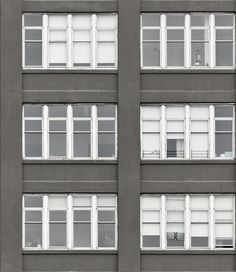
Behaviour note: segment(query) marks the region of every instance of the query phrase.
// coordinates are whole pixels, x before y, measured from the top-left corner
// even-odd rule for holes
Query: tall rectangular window
[[[141,18],[140,34],[141,40],[141,67],[149,69],[166,69],[170,68],[183,69],[203,69],[224,68],[231,69],[235,67],[235,15],[232,13],[203,13],[161,13],[142,13]]]
[[[184,121],[185,115],[185,108],[181,106],[180,107],[174,106],[168,106],[166,109],[166,118],[167,136],[166,140],[167,158],[184,158],[184,150],[185,139],[184,141],[185,127],[184,128],[185,123]]]
[[[26,67],[42,67],[42,26],[43,28],[42,15],[40,14],[28,14],[24,16],[24,30],[23,34],[24,40],[24,56],[23,60],[25,68]]]
[[[100,194],[96,195],[86,194],[73,194],[66,195],[60,194],[36,195],[38,194],[31,195],[25,194],[23,198],[23,248],[26,249],[72,249],[117,249],[117,200],[115,195],[111,194]]]
[[[161,200],[160,196],[142,196],[141,201],[141,217],[142,227],[141,225],[142,232],[141,243],[143,248],[159,248],[161,243],[160,239],[161,235]]]
[[[28,159],[116,159],[117,155],[117,118],[116,105],[112,104],[99,104],[95,105],[87,104],[78,104],[68,105],[60,104],[40,105],[26,104],[23,108],[23,158]]]
[[[108,68],[113,69],[117,67],[117,15],[112,13],[85,14],[87,13],[66,14],[53,13],[49,14],[23,14],[24,23],[23,30],[23,68],[63,69],[87,69]]]
[[[150,250],[170,250],[175,249],[194,250],[199,249],[204,250],[227,249],[235,248],[235,195],[229,194],[196,194],[186,195],[182,194],[176,195],[165,195],[145,194],[141,196],[141,207],[140,211],[141,227],[141,249]]]
[[[204,15],[192,14],[191,17],[191,66],[194,67],[209,67],[210,63],[209,62],[209,56],[210,58],[209,49],[210,32],[209,23],[209,14]]]
[[[142,34],[141,32],[142,38],[142,58],[143,66],[149,67],[156,66],[160,66],[160,14],[155,14],[149,13],[151,14],[143,14],[142,19]]]
[[[231,105],[218,105],[220,106],[215,106],[215,156],[218,157],[223,158],[232,157],[233,147],[233,129],[234,125],[233,118],[234,113],[233,112],[233,106]]]
[[[235,142],[234,137],[235,133],[234,114],[234,104],[217,104],[213,105],[205,104],[200,104],[182,105],[178,104],[154,105],[142,105],[140,118],[141,130],[141,158],[144,159],[233,159],[235,155],[234,148]]]

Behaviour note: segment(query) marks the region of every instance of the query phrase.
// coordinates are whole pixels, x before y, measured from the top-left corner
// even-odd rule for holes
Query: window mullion
[[[23,194],[22,201],[22,208],[23,212],[22,215],[22,248],[25,248],[25,213],[24,200],[24,196]]]
[[[96,249],[98,246],[97,239],[98,241],[97,236],[98,223],[97,220],[97,197],[96,195],[92,195],[92,218],[91,222],[92,226],[92,249]]]
[[[214,249],[214,235],[215,237],[214,228],[215,230],[214,224],[215,223],[214,216],[215,218],[214,209],[214,196],[212,195],[210,195],[210,207],[209,218],[210,216],[209,225],[210,232],[209,234],[210,240],[209,238],[210,242],[210,249]]]
[[[160,50],[161,54],[160,59],[160,67],[162,68],[166,68],[166,60],[167,50],[166,33],[166,16],[165,14],[161,14],[160,19],[161,17],[160,24]]]
[[[166,107],[167,106],[163,105],[161,107],[161,136],[160,134],[161,140],[161,151],[160,158],[162,159],[166,159],[166,122],[165,113]]]
[[[49,157],[49,149],[48,132],[49,127],[48,120],[48,107],[47,105],[43,105],[43,132],[42,130],[43,138],[43,142],[42,147],[43,145],[42,155],[43,159],[48,159]]]
[[[185,152],[185,157],[186,159],[190,159],[190,107],[191,106],[187,105],[185,107],[186,118],[185,116],[185,150],[184,154]]]
[[[67,157],[68,159],[72,159],[72,158],[73,150],[72,152],[73,147],[72,142],[73,142],[72,140],[73,136],[72,121],[72,105],[68,105],[67,108],[67,122],[66,129],[67,145],[67,151],[66,149]]]
[[[42,39],[42,66],[45,70],[48,66],[48,16],[49,15],[45,14],[43,16],[43,22]]]
[[[68,195],[67,198],[67,245],[68,249],[72,249],[73,245],[73,210],[72,212],[73,202],[72,195]]]
[[[190,218],[190,196],[188,195],[186,195],[185,200],[185,227],[184,225],[185,231],[185,249],[190,249],[190,225],[191,227]]]
[[[67,49],[68,55],[68,61],[67,66],[70,70],[71,69],[73,65],[72,64],[72,15],[70,14],[68,15],[67,16],[67,35],[68,39],[67,41],[67,45],[68,51]]]
[[[96,47],[97,43],[96,38],[96,23],[97,19],[96,14],[93,14],[92,17],[92,42],[91,40],[92,48],[92,65],[91,63],[92,68],[96,68]]]
[[[25,33],[24,20],[25,16],[23,14],[22,16],[22,64],[24,69],[25,67]]]
[[[91,147],[92,153],[92,159],[97,159],[97,154],[98,146],[97,141],[98,143],[98,133],[97,128],[98,130],[97,123],[97,107],[98,106],[94,105],[92,107],[92,133],[91,131],[92,135],[92,149]]]
[[[214,122],[214,107],[215,106],[211,105],[209,107],[210,115],[209,113],[210,118],[209,123],[209,137],[210,149],[209,147],[210,155],[210,159],[214,159],[215,157],[215,139]]]
[[[166,199],[165,195],[162,195],[161,198],[161,249],[166,249]]]
[[[49,196],[45,195],[43,197],[43,216],[42,220],[43,226],[43,235],[42,239],[43,249],[48,249],[49,245],[49,220],[48,215],[49,217],[48,210],[48,197]]]
[[[185,57],[184,55],[185,59],[185,68],[190,68],[191,64],[189,63],[191,63],[190,59],[191,53],[191,42],[190,25],[190,14],[186,14],[185,17]]]
[[[215,16],[214,14],[210,14],[210,19],[209,17],[210,25],[210,68],[214,68],[215,66],[216,61],[215,46]]]

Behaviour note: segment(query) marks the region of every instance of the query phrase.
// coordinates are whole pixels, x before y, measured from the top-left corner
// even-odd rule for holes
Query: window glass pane
[[[174,26],[172,27],[180,26],[184,26],[185,16],[181,14],[168,14],[166,15],[167,21],[167,26]]]
[[[111,120],[113,121],[109,121],[108,120],[104,121],[98,121],[98,131],[115,131],[115,121]]]
[[[192,66],[209,66],[209,44],[207,43],[201,42],[203,43],[196,42],[192,42],[191,48],[192,62]]]
[[[209,117],[209,107],[207,106],[203,107],[205,106],[201,107],[203,106],[200,107],[196,106],[191,106],[190,110],[191,112],[191,118],[202,119],[200,118],[208,119]]]
[[[56,134],[50,133],[49,138],[49,150],[50,156],[66,156],[66,134],[64,133],[58,133]]]
[[[142,14],[142,25],[145,26],[160,26],[160,14],[153,14],[149,13],[151,14]]]
[[[74,66],[90,66],[91,60],[91,46],[90,42],[81,42],[79,43],[74,43],[73,52],[73,60]]]
[[[49,117],[66,117],[67,115],[67,106],[65,105],[53,105],[48,107],[49,109]]]
[[[115,224],[98,224],[98,247],[115,247]]]
[[[231,120],[227,121],[226,120],[222,121],[223,120],[217,121],[216,119],[215,124],[215,130],[218,131],[230,131],[228,132],[232,131],[232,122]]]
[[[220,106],[215,106],[215,117],[233,117],[233,106],[226,106],[218,105]]]
[[[208,121],[195,121],[195,120],[191,122],[191,131],[194,132],[208,132]]]
[[[178,209],[183,210],[185,205],[185,198],[180,196],[178,198],[178,196],[176,197],[167,197],[166,201],[166,205],[167,209]]]
[[[89,223],[74,223],[74,247],[90,247],[91,245],[91,224]]]
[[[143,39],[146,40],[160,40],[160,30],[158,29],[144,29],[143,32]]]
[[[51,30],[49,33],[49,38],[50,42],[55,41],[66,41],[66,31],[62,30]]]
[[[42,40],[42,30],[40,29],[26,29],[25,32],[25,40]]]
[[[74,121],[74,131],[78,132],[85,131],[86,131],[86,132],[91,130],[91,124],[90,120],[86,121],[88,120],[82,120],[78,121]]]
[[[143,236],[147,236],[151,235],[154,236],[160,236],[160,225],[158,224],[143,224],[142,233],[143,231]]]
[[[167,32],[167,39],[168,41],[175,40],[182,40],[180,41],[184,40],[184,30],[180,29],[168,29]]]
[[[208,210],[209,206],[209,198],[207,195],[206,197],[202,196],[191,196],[191,208],[194,209],[204,209]]]
[[[87,27],[87,29],[91,27],[91,15],[73,15],[73,27],[76,28],[82,28],[86,29]]]
[[[146,66],[160,66],[160,43],[158,42],[143,42],[143,65]]]
[[[216,40],[233,40],[233,30],[231,29],[217,29],[216,32]]]
[[[91,155],[91,134],[89,133],[81,133],[79,134],[74,134],[74,140],[73,138],[74,146],[74,156],[77,157],[90,157]]]
[[[216,224],[215,230],[216,234],[215,232],[216,239],[215,244],[216,242],[216,248],[232,248],[233,246],[233,224]]]
[[[99,204],[96,204],[100,207],[111,206],[116,206],[116,198],[113,196],[97,196],[97,203]]]
[[[180,42],[168,42],[167,45],[167,66],[184,66],[184,43]]]
[[[73,106],[73,116],[76,117],[91,117],[91,106],[88,106],[84,105],[82,106]]]
[[[191,246],[194,247],[208,247],[208,224],[193,224],[191,230]]]
[[[160,211],[143,211],[143,213],[142,218],[143,222],[160,222]]]
[[[25,65],[32,66],[41,66],[42,64],[42,42],[26,42],[25,45]]]
[[[115,41],[115,34],[113,30],[100,30],[99,32],[98,30],[97,36],[97,40],[100,41]]]
[[[91,219],[91,214],[90,210],[74,210],[74,221],[90,221]]]
[[[42,207],[43,203],[43,197],[38,195],[32,196],[26,196],[25,194],[24,199],[24,206],[27,207],[35,208],[38,207]]]
[[[65,209],[67,206],[67,200],[66,196],[50,196],[49,201],[49,205],[50,209]]]
[[[67,61],[66,50],[66,43],[50,43],[49,48],[49,61],[50,65],[61,66],[65,66]]]
[[[115,221],[115,211],[107,211],[102,210],[98,211],[98,220],[99,222],[104,221],[108,222],[111,221]]]
[[[229,42],[227,43],[223,42],[217,42],[216,45],[216,66],[232,66],[233,64],[233,43]]]
[[[145,118],[151,118],[160,119],[161,113],[160,107],[158,106],[143,106],[142,109],[142,117]]]
[[[27,117],[42,117],[42,106],[40,105],[29,105],[25,104],[24,107],[24,116]]]
[[[200,26],[204,27],[205,26],[209,26],[209,14],[205,15],[198,15],[192,14],[191,17],[191,26]]]
[[[99,42],[97,46],[97,62],[98,66],[114,66],[115,64],[115,43],[112,42],[108,43],[103,42]]]
[[[167,139],[167,157],[170,158],[174,157],[175,158],[183,158],[184,156],[184,140],[182,139],[176,139],[170,138],[172,139]],[[171,136],[174,137],[174,135]],[[180,134],[179,136],[181,136]]]
[[[25,131],[41,131],[42,129],[42,121],[40,120],[26,120],[25,123]]]
[[[191,134],[191,157],[194,158],[207,158],[209,157],[208,140],[208,134],[195,133],[197,134]]]
[[[218,209],[233,209],[234,198],[231,196],[227,197],[221,196],[215,196],[215,208]]]
[[[66,120],[58,121],[60,120],[53,121],[55,120],[50,120],[49,125],[49,129],[51,132],[54,131],[66,131]]]
[[[25,14],[24,17],[24,25],[27,26],[42,26],[42,14]]]
[[[142,197],[142,207],[143,209],[147,209],[151,208],[150,209],[154,208],[156,209],[160,209],[161,205],[161,200],[160,196],[154,196],[156,197],[148,196],[146,197]]]
[[[106,29],[107,28],[115,28],[116,26],[116,16],[114,15],[109,15],[105,14],[103,15],[99,14],[101,15],[97,15],[97,28],[101,29],[102,28]]]
[[[66,223],[50,223],[49,230],[49,242],[50,246],[55,247],[65,247],[66,245]]]
[[[25,247],[32,247],[41,248],[42,246],[42,224],[40,223],[36,224],[25,224]]]
[[[160,121],[143,121],[143,131],[146,132],[160,132]]]
[[[90,43],[91,37],[90,38],[91,32],[90,30],[74,30],[73,33],[73,40],[76,41],[86,41]]]
[[[185,107],[168,106],[167,106],[166,109],[166,116],[167,118],[184,119],[185,113]]]
[[[233,14],[219,14],[217,15],[216,13],[215,18],[215,25],[218,26],[233,26]]]
[[[175,121],[168,121],[167,124],[167,131],[170,132],[184,132],[184,121],[179,121],[173,120]]]
[[[216,157],[220,157],[223,158],[228,157],[232,157],[232,133],[217,133],[215,136],[215,149]]]
[[[26,211],[25,214],[25,221],[30,222],[42,222],[42,212],[41,210],[39,211]]]
[[[115,105],[98,105],[97,108],[97,116],[100,117],[115,117]]]
[[[99,133],[98,136],[98,157],[114,157],[115,155],[115,134],[113,133],[107,133],[103,134]]]
[[[91,205],[91,197],[89,196],[74,196],[73,199],[73,205],[75,206],[86,207],[90,207]]]
[[[49,23],[47,24],[49,24],[49,28],[66,28],[67,24],[67,16],[65,15],[49,15],[48,19]]]
[[[167,225],[167,247],[184,247],[184,224],[182,223],[172,223]]]
[[[25,156],[28,157],[42,157],[42,133],[26,133],[25,136]]]
[[[64,211],[62,210],[52,210],[54,211],[50,211],[49,218],[50,221],[66,221],[66,214],[67,214],[65,210]]]

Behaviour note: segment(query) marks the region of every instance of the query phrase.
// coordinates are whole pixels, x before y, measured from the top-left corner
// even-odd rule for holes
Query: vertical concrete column
[[[0,5],[0,59],[1,64],[0,75],[0,167],[0,250],[0,272],[22,272],[22,243],[21,239],[22,219],[22,181],[21,148],[21,113],[22,93],[21,52],[21,35],[22,31],[21,20],[22,5],[21,0],[1,0]]]
[[[119,128],[118,147],[118,187],[119,201],[118,205],[119,219],[119,240],[118,272],[136,272],[140,271],[140,0],[118,0],[118,44],[119,42],[118,59],[119,70],[118,79],[118,122]]]

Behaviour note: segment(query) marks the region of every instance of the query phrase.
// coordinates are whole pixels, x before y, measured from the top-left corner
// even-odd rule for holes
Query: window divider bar
[[[160,19],[160,55],[161,53],[160,60],[160,67],[162,68],[166,68],[166,57],[167,59],[166,53],[167,49],[166,34],[166,16],[165,14],[161,14]]]
[[[67,131],[66,130],[67,146],[67,157],[68,159],[72,159],[73,149],[73,132],[72,117],[73,119],[72,105],[68,105],[67,108],[67,123],[66,127]]]
[[[166,223],[166,197],[165,195],[161,195],[161,246],[160,244],[161,249],[166,249],[166,226],[167,228]]]
[[[68,195],[67,198],[67,243],[68,249],[72,249],[73,245],[73,208],[73,204],[72,195]]]
[[[43,105],[43,132],[42,130],[43,139],[42,143],[43,147],[42,155],[43,159],[48,159],[49,157],[49,142],[48,131],[49,127],[48,116],[48,107],[47,105]]]
[[[185,108],[186,117],[185,122],[185,157],[186,159],[190,159],[190,106],[188,105],[186,105]]]
[[[69,69],[73,68],[72,59],[72,51],[73,53],[72,48],[73,44],[72,37],[72,14],[68,14],[67,17],[67,26],[68,24],[67,30],[67,34],[68,40],[67,38],[68,56],[68,61],[67,65]]]
[[[26,210],[24,206],[24,195],[22,198],[22,212],[23,210],[22,215],[22,247],[25,248],[25,210]]]
[[[162,159],[166,159],[166,122],[165,113],[166,107],[167,106],[163,105],[161,107],[161,130],[160,132],[161,136],[160,134],[161,139],[160,158]]]
[[[185,249],[189,250],[190,248],[190,240],[191,242],[190,235],[191,222],[190,215],[190,196],[188,195],[186,195],[185,200],[185,227],[184,225],[185,233]]]
[[[214,239],[215,235],[214,230],[214,222],[215,224],[214,219],[215,216],[214,211],[214,196],[212,195],[210,195],[210,210],[209,214],[210,218],[209,223],[210,231],[209,235],[210,237],[209,241],[210,239],[210,249],[214,249]]]
[[[49,217],[48,210],[48,197],[47,195],[43,195],[43,210],[42,214],[43,218],[43,230],[42,241],[42,245],[43,249],[48,249],[49,245],[49,220],[48,215]]]
[[[43,14],[43,20],[42,37],[42,67],[45,69],[47,69],[48,65],[48,16],[47,14]]]
[[[92,52],[92,64],[91,64],[93,69],[96,68],[96,47],[97,43],[96,38],[96,24],[97,18],[96,14],[93,14],[92,17],[92,36],[91,40]]]
[[[91,147],[92,154],[92,158],[95,159],[97,158],[98,150],[98,145],[97,147],[98,139],[98,128],[97,111],[97,106],[95,105],[93,105],[91,110],[92,118],[92,149]]]
[[[92,223],[91,221],[92,227],[92,249],[96,249],[97,247],[98,241],[97,243],[98,239],[98,234],[97,230],[98,226],[97,215],[97,197],[96,195],[92,195]]]
[[[210,154],[210,159],[214,159],[215,155],[215,141],[214,137],[215,139],[214,123],[214,107],[215,106],[211,105],[209,107],[209,136],[210,144],[209,148]]]
[[[216,51],[215,44],[215,16],[214,14],[210,14],[210,20],[209,18],[210,28],[210,42],[209,46],[210,52],[210,68],[214,68],[216,65],[216,58],[215,49]]]
[[[190,68],[191,66],[191,35],[190,18],[190,14],[186,14],[185,19],[185,66],[186,68]]]

